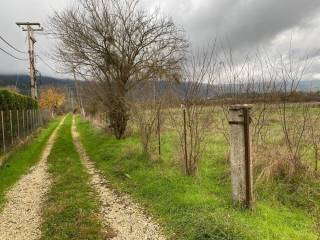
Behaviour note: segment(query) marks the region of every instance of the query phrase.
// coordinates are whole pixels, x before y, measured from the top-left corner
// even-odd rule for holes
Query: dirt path
[[[100,198],[101,204],[100,212],[103,219],[103,224],[107,230],[111,239],[118,240],[164,240],[165,238],[162,234],[159,226],[153,222],[151,218],[146,216],[141,208],[131,200],[128,195],[118,194],[110,188],[110,185],[96,168],[87,155],[84,148],[79,139],[79,135],[76,129],[73,118],[72,130],[72,134],[76,148],[79,153],[83,163],[87,170],[90,176],[91,185],[93,186],[98,193]],[[113,233],[109,231],[111,226]]]
[[[0,240],[28,240],[39,239],[41,235],[40,225],[41,227],[41,212],[43,199],[50,186],[50,177],[47,168],[46,160],[50,153],[56,137],[57,132],[64,120],[63,118],[58,126],[54,131],[50,137],[42,154],[39,163],[28,171],[29,172],[18,181],[7,194],[7,203],[0,215]]]

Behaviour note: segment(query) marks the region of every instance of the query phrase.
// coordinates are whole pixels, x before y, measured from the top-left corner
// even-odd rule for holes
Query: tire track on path
[[[56,129],[53,132],[47,142],[43,152],[42,153],[39,162],[33,167],[29,171],[26,175],[22,176],[20,180],[9,190],[6,196],[7,200],[3,210],[0,214],[0,240],[30,240],[39,239],[41,236],[41,222],[42,204],[45,196],[49,189],[51,181],[46,161],[51,151],[57,135],[58,130],[65,120],[65,116],[60,122]]]
[[[75,123],[75,119],[73,116],[72,132],[73,140],[82,162],[89,174],[91,184],[99,195],[101,204],[100,210],[103,221],[103,225],[107,230],[111,227],[114,232],[114,236],[110,236],[111,239],[118,240],[165,240],[164,236],[161,232],[160,226],[152,221],[152,219],[144,214],[143,210],[135,203],[131,199],[129,195],[122,194],[120,195],[110,188],[110,184],[96,168],[88,156],[79,138],[79,134],[76,129]]]

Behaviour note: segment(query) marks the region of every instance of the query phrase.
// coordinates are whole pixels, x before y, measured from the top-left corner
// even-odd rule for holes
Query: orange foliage
[[[40,102],[39,100],[40,106],[41,108],[46,109],[52,109],[50,110],[56,109],[61,106],[62,106],[65,100],[65,98],[63,94],[62,94],[57,90],[53,88],[49,88],[47,89],[42,91],[40,97]]]

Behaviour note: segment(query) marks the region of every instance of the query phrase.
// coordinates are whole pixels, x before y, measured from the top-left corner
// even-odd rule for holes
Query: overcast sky
[[[243,52],[262,47],[275,52],[287,51],[292,37],[292,45],[296,52],[315,54],[315,64],[310,78],[320,79],[320,62],[317,56],[320,45],[320,0],[160,0],[142,0],[144,7],[151,9],[159,6],[163,13],[173,18],[176,23],[184,27],[193,47],[197,47],[207,43],[211,40],[217,39],[226,46],[236,51]],[[39,21],[45,25],[48,17],[56,10],[62,9],[75,0],[12,0],[8,1],[0,0],[0,35],[21,50],[26,50],[25,33],[15,25],[15,21]],[[28,63],[15,60],[0,51],[0,73],[28,73]],[[45,55],[51,52],[54,45],[45,35],[37,35],[37,52],[45,58],[50,64],[54,65]],[[43,74],[63,78],[63,74],[59,76],[38,60],[37,67]],[[0,40],[0,47],[19,57],[26,57],[13,51]]]

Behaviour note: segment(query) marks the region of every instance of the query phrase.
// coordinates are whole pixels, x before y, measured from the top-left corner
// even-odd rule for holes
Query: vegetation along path
[[[133,202],[128,195],[119,194],[109,187],[111,186],[102,175],[95,167],[89,158],[84,148],[79,139],[79,135],[76,129],[75,122],[73,118],[72,133],[75,145],[80,155],[82,161],[88,172],[91,177],[90,179],[91,183],[100,196],[101,204],[100,212],[103,217],[103,221],[104,226],[110,226],[114,232],[114,236],[109,236],[116,240],[149,239],[160,240],[165,239],[160,230],[160,227],[152,221],[152,219],[144,214],[142,209]]]
[[[50,137],[37,165],[30,169],[29,173],[23,176],[13,187],[7,194],[7,199],[8,201],[0,215],[0,240],[15,240],[13,239],[21,240],[26,239],[30,240],[34,239],[38,239],[41,234],[40,228],[41,224],[41,215],[43,198],[48,190],[50,185],[50,179],[48,174],[46,161],[52,149],[56,136],[57,132],[64,120],[63,118],[58,126],[54,131]]]

